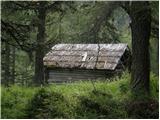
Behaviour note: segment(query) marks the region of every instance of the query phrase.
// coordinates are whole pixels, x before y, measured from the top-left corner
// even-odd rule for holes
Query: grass
[[[68,84],[64,84],[60,85],[54,84],[43,87],[27,87],[14,85],[8,88],[2,86],[1,89],[2,92],[1,107],[2,118],[136,118],[147,117],[142,115],[136,116],[137,112],[133,115],[131,115],[127,112],[130,111],[126,107],[131,100],[131,94],[129,86],[130,76],[128,73],[124,73],[121,77],[112,78],[112,82],[107,82],[98,81],[94,82],[95,90],[93,84],[89,81],[83,81]],[[151,76],[151,97],[154,101],[158,102],[158,77],[152,73]],[[157,111],[151,115],[149,117],[153,118],[157,117]],[[153,111],[157,110],[157,107],[151,110]],[[135,103],[134,105],[131,107],[134,107]],[[137,101],[136,104],[137,106]],[[150,108],[149,111],[150,113]]]
[[[5,115],[5,118],[19,118],[25,114],[24,111],[25,107],[27,104],[28,100],[29,100],[33,97],[35,92],[36,92],[36,89],[34,88],[21,87],[16,85],[12,85],[14,86],[8,88],[2,87],[1,88],[2,93],[0,94],[2,95],[1,100],[1,113],[2,119]]]

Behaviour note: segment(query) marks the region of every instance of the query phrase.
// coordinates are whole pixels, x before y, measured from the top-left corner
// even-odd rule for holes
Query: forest
[[[157,119],[159,118],[159,1],[1,1],[1,118],[4,119],[86,119]],[[105,79],[80,80],[75,82],[63,83],[50,83],[46,82],[46,74],[55,76],[57,74],[64,79],[61,75],[59,69],[48,73],[47,69],[44,63],[45,56],[48,55],[51,50],[56,50],[56,45],[61,45],[63,50],[66,49],[62,45],[98,45],[98,53],[96,54],[101,54],[100,46],[112,44],[122,45],[122,43],[126,45],[130,55],[128,67],[119,74],[115,74],[111,77]],[[66,68],[61,68],[64,73],[69,75],[69,78],[75,74],[80,74],[80,78],[87,76],[94,78],[96,72],[101,73],[96,66],[99,59],[97,55],[95,62],[95,66],[92,71],[96,71],[95,73],[83,72],[78,73],[75,71],[79,68],[74,69],[69,74],[65,72]],[[81,61],[84,62],[89,53],[85,52]],[[66,57],[62,55],[58,58],[59,60]],[[65,51],[58,51],[57,54]],[[78,51],[74,54],[77,54],[81,51]]]

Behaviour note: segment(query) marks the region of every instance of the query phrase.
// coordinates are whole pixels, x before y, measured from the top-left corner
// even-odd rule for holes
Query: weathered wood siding
[[[46,71],[47,76],[46,78],[48,83],[53,83],[53,82],[57,83],[68,82],[80,81],[87,80],[106,80],[114,75],[116,75],[121,74],[126,68],[127,70],[128,64],[127,65],[128,61],[128,54],[127,56],[123,55],[121,58],[121,59],[118,64],[115,70],[98,70],[100,69],[92,70],[84,69],[80,69],[76,68],[78,69],[72,68],[74,69],[62,68],[58,68],[50,67],[52,68],[47,67],[47,73]]]
[[[65,82],[70,82],[84,80],[94,80],[98,79],[101,80],[105,80],[107,78],[112,77],[110,76],[114,73],[111,71],[103,70],[99,71],[101,70],[77,70],[73,69],[75,70],[63,69],[54,69],[52,70],[48,70],[48,77],[49,77],[48,81],[49,83],[54,82],[58,83]]]

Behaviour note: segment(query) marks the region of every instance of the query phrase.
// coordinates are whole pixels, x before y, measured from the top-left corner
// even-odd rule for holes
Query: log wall
[[[48,74],[49,80],[48,78],[48,83],[54,82],[58,83],[65,82],[71,82],[83,80],[105,80],[105,79],[110,77],[114,74],[113,73],[112,71],[100,70],[77,70],[73,69],[75,70],[65,69],[51,69],[53,70],[48,70]]]

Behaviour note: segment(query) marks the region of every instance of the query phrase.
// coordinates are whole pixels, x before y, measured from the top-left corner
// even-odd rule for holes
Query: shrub
[[[126,118],[126,116],[127,116],[124,108],[122,103],[119,102],[114,100],[111,94],[108,94],[101,91],[93,91],[88,95],[90,96],[83,96],[79,97],[80,103],[80,108],[78,108],[79,112],[79,114],[83,115],[83,118],[109,118],[107,119],[112,118]]]
[[[67,108],[67,104],[66,101],[62,95],[58,93],[45,90],[44,88],[41,88],[35,95],[31,101],[29,103],[26,111],[27,113],[26,119],[27,118],[33,118],[37,119],[42,118],[40,119],[44,118],[42,119],[49,118],[66,118],[67,116],[67,112],[66,114],[64,109]]]
[[[1,117],[4,119],[11,118],[9,119],[13,118],[11,119],[18,118],[23,118],[25,115],[25,106],[30,98],[32,97],[34,93],[34,89],[28,88],[17,86],[16,85],[11,87],[6,88],[2,86],[1,88],[2,92],[1,103]]]

